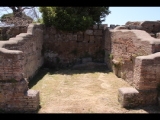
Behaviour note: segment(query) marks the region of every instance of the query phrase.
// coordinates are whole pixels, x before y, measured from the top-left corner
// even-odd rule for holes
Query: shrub
[[[39,7],[40,11],[42,14],[43,21],[46,26],[52,26],[52,25],[58,29],[64,31],[74,32],[83,31],[87,29],[91,26],[95,24],[101,24],[101,22],[105,20],[106,15],[110,14],[109,7]]]

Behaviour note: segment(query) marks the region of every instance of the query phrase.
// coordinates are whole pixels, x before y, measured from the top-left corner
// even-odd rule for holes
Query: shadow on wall
[[[8,40],[13,37],[17,37],[15,36],[21,33],[27,33],[27,27],[25,26],[20,26],[18,27],[0,27],[0,41],[4,41]]]
[[[104,30],[105,30],[107,26],[106,24],[98,26],[96,25],[95,25],[87,30],[82,32],[82,31],[75,33],[63,32],[58,30],[53,27],[45,27],[44,30],[44,41],[43,46],[44,62],[46,67],[54,68],[58,67],[59,68],[66,68],[72,66],[76,64],[81,64],[83,60],[81,59],[91,57],[93,62],[104,62]]]

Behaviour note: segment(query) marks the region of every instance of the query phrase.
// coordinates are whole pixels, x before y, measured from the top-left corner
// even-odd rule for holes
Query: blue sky
[[[101,23],[104,24],[108,24],[109,27],[110,25],[111,24],[120,25],[124,25],[126,22],[131,21],[147,21],[145,20],[151,21],[155,21],[160,20],[160,7],[109,7],[110,12],[111,10],[111,14],[109,14],[106,18],[105,22]],[[5,13],[11,12],[11,10],[10,10],[6,7],[5,7],[6,9],[3,8],[3,10],[0,6],[0,12],[1,10],[0,14],[1,12],[0,16],[4,14]]]
[[[102,23],[104,24],[108,24],[108,26],[111,24],[120,25],[124,25],[126,22],[131,21],[147,21],[145,20],[151,21],[155,21],[160,20],[160,7],[109,7],[110,12],[111,10],[111,14],[109,14],[106,18],[105,22]]]

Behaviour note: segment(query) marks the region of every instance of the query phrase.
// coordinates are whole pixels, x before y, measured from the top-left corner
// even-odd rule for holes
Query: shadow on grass
[[[38,83],[38,81],[42,79],[46,74],[55,75],[53,74],[69,75],[78,74],[93,73],[99,72],[104,73],[108,73],[112,71],[110,71],[106,68],[104,67],[105,68],[101,68],[87,69],[88,68],[84,69],[61,69],[57,70],[46,68],[41,68],[37,74],[33,77],[29,84],[29,88],[31,88]],[[160,107],[157,105],[149,105],[151,106],[147,106],[145,107],[141,106],[133,108],[126,108],[124,109],[131,110],[143,110],[147,112],[148,113],[160,113]],[[35,112],[33,113],[38,113],[38,112],[41,108],[41,107]]]
[[[56,69],[43,68],[39,69],[38,73],[31,79],[28,86],[30,87],[28,88],[31,88],[38,83],[38,81],[42,79],[46,74],[52,75],[55,74],[59,74],[63,75],[67,74],[65,75],[81,74],[89,73],[93,73],[97,72],[106,73],[111,72],[105,67],[101,68],[86,69],[88,68],[84,69],[62,69],[54,70]]]
[[[63,75],[67,74],[65,75],[81,74],[89,73],[93,73],[97,72],[106,73],[110,72],[105,66],[104,68],[100,68],[86,69],[88,68],[84,69],[80,69],[76,70],[77,69],[61,69],[57,70],[46,68],[40,68],[38,72],[30,81],[28,86],[29,88],[30,89],[39,82],[39,80],[43,79],[43,77],[47,74],[51,75],[58,74]],[[36,112],[30,112],[33,113],[38,113],[38,112],[41,108],[41,106],[39,106],[38,110],[34,111]]]
[[[50,70],[48,73],[52,75],[53,74],[59,74],[64,75],[64,74],[68,75],[79,74],[92,73],[100,72],[103,73],[107,73],[110,71],[106,69],[100,69],[96,68],[98,69],[65,69],[61,70],[63,69],[58,70],[54,71],[56,70]]]
[[[146,111],[148,113],[160,113],[160,107],[157,105],[150,105],[146,106],[141,106],[133,108],[125,108],[128,110],[141,110],[139,109]]]
[[[48,72],[49,71],[42,68],[40,69],[39,69],[38,73],[31,79],[28,85],[29,88],[31,88],[38,83],[38,81],[42,79]]]

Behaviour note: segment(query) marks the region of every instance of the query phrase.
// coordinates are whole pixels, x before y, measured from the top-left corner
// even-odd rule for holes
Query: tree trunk
[[[22,7],[21,7],[11,6],[13,7],[9,7],[12,9],[14,17],[18,17],[22,18],[23,13],[22,15],[23,10]]]

